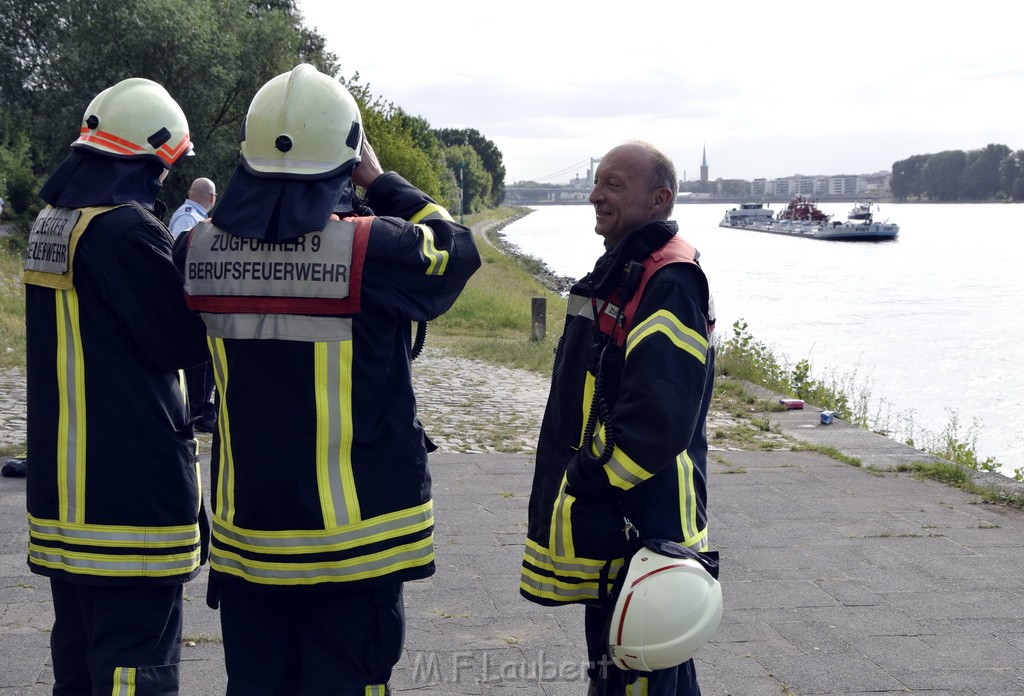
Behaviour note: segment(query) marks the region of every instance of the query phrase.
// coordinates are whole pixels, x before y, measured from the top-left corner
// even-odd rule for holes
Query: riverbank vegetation
[[[472,278],[452,309],[430,325],[430,342],[462,356],[545,374],[551,370],[553,352],[565,317],[566,301],[559,293],[540,284],[536,274],[544,264],[525,256],[520,262],[499,250],[500,228],[528,213],[530,209],[501,207],[467,217],[465,223],[480,231],[476,237],[483,265]],[[531,305],[534,297],[543,297],[546,304],[545,322],[546,330],[544,340],[533,340]]]
[[[912,413],[894,414],[887,402],[875,400],[866,381],[860,379],[856,372],[842,375],[832,372],[820,377],[812,377],[810,361],[802,360],[790,365],[786,358],[752,336],[744,320],[737,320],[731,328],[731,335],[718,337],[717,369],[720,374],[760,385],[785,396],[802,399],[822,409],[835,411],[836,417],[858,426],[900,441],[970,470],[982,472],[998,472],[1003,467],[995,458],[982,456],[977,453],[978,423],[965,427],[955,411],[948,411],[948,421],[940,432],[930,431],[915,424]],[[1024,480],[1024,467],[1013,470],[1012,477],[1018,481]],[[918,473],[932,472],[932,467],[925,466]],[[940,471],[935,478],[945,478],[946,474]]]

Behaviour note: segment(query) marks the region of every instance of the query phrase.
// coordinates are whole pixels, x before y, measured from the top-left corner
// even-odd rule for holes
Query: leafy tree
[[[26,126],[31,137],[36,174],[47,174],[67,153],[88,102],[101,90],[127,77],[144,77],[161,83],[185,110],[197,153],[167,180],[162,196],[172,207],[184,198],[192,178],[206,175],[223,187],[237,162],[238,134],[249,102],[262,83],[305,60],[328,74],[338,74],[338,58],[324,50],[323,38],[305,29],[293,2],[250,3],[245,0],[51,0],[29,3],[23,0],[0,0],[0,14],[6,18],[0,28],[0,92],[3,102],[19,104],[11,110],[16,120]]]
[[[1013,200],[1017,201],[1024,200],[1024,149],[1009,154],[1000,162],[999,173],[1002,190]]]
[[[36,194],[41,182],[33,173],[29,155],[28,138],[21,133],[10,142],[0,142],[0,197],[4,198],[4,217],[35,215],[39,208]]]
[[[912,196],[919,197],[924,194],[922,172],[929,155],[915,155],[907,159],[895,162],[892,166],[891,192],[898,200],[904,200]]]
[[[443,144],[448,147],[467,145],[473,148],[479,157],[483,167],[490,176],[491,180],[490,192],[486,198],[485,206],[498,206],[504,198],[505,192],[505,169],[501,152],[493,142],[487,139],[475,129],[459,129],[445,128],[435,131]]]
[[[1005,145],[988,144],[984,149],[967,152],[967,165],[963,180],[963,198],[978,200],[984,200],[996,198],[1003,192],[999,172],[1000,163],[1011,154],[1010,148]]]
[[[963,180],[967,165],[966,152],[959,150],[952,150],[930,155],[922,173],[925,191],[929,198],[940,201],[954,201],[962,198],[963,186]]]
[[[446,165],[461,178],[461,188],[464,192],[463,212],[468,213],[477,212],[491,205],[492,180],[491,175],[486,169],[482,160],[474,148],[469,145],[451,146],[446,149]]]
[[[412,117],[393,104],[372,93],[369,86],[362,83],[357,72],[350,78],[341,80],[359,104],[367,137],[372,145],[384,170],[396,171],[443,206],[451,210],[458,200],[443,184],[445,169],[442,146],[430,132],[429,126],[422,118]]]

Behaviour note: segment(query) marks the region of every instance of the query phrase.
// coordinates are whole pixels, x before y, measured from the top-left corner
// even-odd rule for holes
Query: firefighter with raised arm
[[[184,303],[182,278],[172,259],[172,237],[153,212],[164,175],[191,151],[189,127],[182,110],[161,85],[136,77],[108,87],[88,104],[72,152],[44,183],[39,196],[48,204],[32,226],[25,262],[29,465],[27,487],[30,570],[50,578],[55,615],[51,644],[55,694],[178,694],[183,584],[194,577],[200,567],[202,510],[195,449],[177,370],[205,360],[204,326]]]
[[[402,650],[404,630],[403,583],[434,573],[433,515],[427,459],[428,442],[417,420],[411,377],[411,324],[435,318],[449,309],[480,262],[470,231],[398,174],[383,171],[363,133],[358,105],[339,82],[304,64],[267,82],[252,99],[244,125],[240,162],[212,218],[179,238],[188,301],[205,321],[217,386],[218,416],[213,448],[213,536],[209,600],[220,607],[230,696],[285,694],[383,696]],[[365,187],[367,211],[355,196],[355,186]]]

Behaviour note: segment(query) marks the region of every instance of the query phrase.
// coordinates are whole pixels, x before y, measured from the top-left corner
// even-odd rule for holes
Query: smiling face
[[[612,149],[601,161],[595,175],[595,185],[589,199],[595,209],[596,219],[595,232],[604,237],[608,246],[617,246],[628,233],[653,221],[665,218],[666,206],[672,195],[672,190],[655,183],[654,162],[649,152],[639,145],[627,144]]]

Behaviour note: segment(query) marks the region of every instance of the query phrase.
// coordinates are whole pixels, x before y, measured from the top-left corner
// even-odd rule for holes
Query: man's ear
[[[655,208],[659,213],[665,209],[671,201],[672,195],[672,190],[666,187],[662,187],[655,190],[654,204]]]

